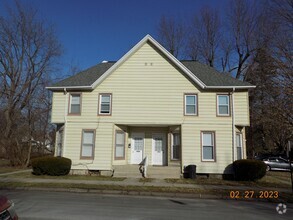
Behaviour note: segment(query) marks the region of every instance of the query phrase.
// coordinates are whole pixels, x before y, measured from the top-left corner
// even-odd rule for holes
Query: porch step
[[[147,167],[147,177],[150,178],[160,179],[173,178],[180,178],[181,174],[179,166],[151,166],[151,165]],[[114,167],[113,165],[114,171],[114,177],[139,178],[142,178],[142,175],[139,170],[139,165],[115,165]]]

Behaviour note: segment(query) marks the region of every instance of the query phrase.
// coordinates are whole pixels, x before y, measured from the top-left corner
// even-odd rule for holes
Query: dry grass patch
[[[210,178],[202,179],[204,178],[190,179],[165,179],[166,183],[185,184],[206,185],[215,185],[236,186],[251,186],[262,187],[283,188],[289,188],[291,185],[291,181],[290,172],[278,172],[270,171],[261,179],[254,182],[255,181],[240,181],[226,180],[215,178]]]
[[[81,175],[75,175],[57,176],[39,175],[34,175],[30,172],[26,172],[28,173],[18,173],[9,175],[9,177],[20,178],[28,178],[47,179],[56,179],[65,180],[63,179],[70,180],[92,180],[109,181],[122,181],[126,179],[127,178],[121,177],[117,177],[99,176]],[[6,178],[8,176],[7,174]]]

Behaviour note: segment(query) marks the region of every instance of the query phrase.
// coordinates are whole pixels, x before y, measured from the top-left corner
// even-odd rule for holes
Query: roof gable
[[[63,80],[50,87],[47,87],[47,89],[54,90],[73,89],[88,90],[92,90],[96,88],[99,84],[111,74],[123,63],[146,43],[150,43],[157,49],[178,68],[188,77],[194,82],[202,89],[227,88],[253,88],[256,87],[246,82],[243,82],[226,75],[218,72],[214,69],[198,62],[192,61],[183,61],[181,62],[170,53],[161,45],[153,38],[149,35],[147,35],[140,41],[130,50],[116,62],[101,63],[77,74],[73,76]]]

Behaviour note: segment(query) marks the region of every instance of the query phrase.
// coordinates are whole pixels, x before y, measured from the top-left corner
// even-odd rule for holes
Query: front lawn
[[[30,172],[26,172],[24,173],[18,173],[9,175],[9,177],[22,178],[29,178],[48,179],[60,179],[65,180],[63,179],[80,180],[93,180],[110,181],[122,181],[126,179],[122,177],[117,177],[99,176],[81,175],[75,175],[57,176],[39,175],[34,175]]]
[[[233,181],[214,178],[210,178],[204,179],[200,178],[194,179],[165,179],[165,181],[169,183],[182,184],[187,184],[208,185],[217,185],[238,186],[253,186],[264,187],[283,188],[287,188],[291,187],[291,181],[290,172],[285,172],[269,171],[263,178],[254,182],[252,181]]]
[[[17,171],[25,169],[21,167],[14,167],[10,166],[10,164],[8,160],[4,159],[0,159],[0,174],[1,174]]]

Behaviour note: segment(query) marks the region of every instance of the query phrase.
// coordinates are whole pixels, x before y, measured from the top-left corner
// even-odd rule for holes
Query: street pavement
[[[20,190],[0,190],[0,194],[4,195],[13,200],[15,204],[15,208],[21,220],[43,220],[68,219],[72,220],[87,219],[87,220],[94,219],[144,220],[145,219],[149,220],[156,219],[160,220],[199,219],[220,219],[231,220],[238,219],[263,220],[292,219],[292,214],[293,210],[291,204],[287,204],[286,210],[283,214],[279,214],[276,210],[277,203],[228,200],[196,199],[191,199],[160,197],[117,196],[113,195],[103,195],[95,193],[57,192],[34,191]]]

